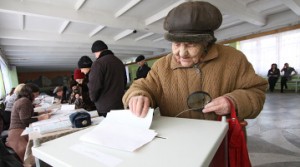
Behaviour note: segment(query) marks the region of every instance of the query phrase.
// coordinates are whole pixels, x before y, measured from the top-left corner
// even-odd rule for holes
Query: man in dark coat
[[[140,78],[146,78],[146,77],[148,73],[151,69],[147,64],[145,60],[145,57],[142,55],[141,55],[136,58],[136,62],[139,66],[139,67],[136,73],[136,77],[135,80],[139,79]]]
[[[95,55],[96,59],[93,63],[89,75],[89,82],[88,84],[90,99],[95,103],[99,116],[106,116],[109,111],[115,109],[123,109],[122,97],[124,94],[125,85],[127,81],[125,67],[121,60],[115,56],[113,52],[109,50],[106,44],[102,40],[98,40],[93,43],[91,50]]]

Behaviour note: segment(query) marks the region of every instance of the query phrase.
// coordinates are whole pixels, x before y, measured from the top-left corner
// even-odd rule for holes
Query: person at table
[[[270,92],[273,92],[276,85],[276,81],[277,82],[280,75],[280,72],[278,68],[277,69],[277,64],[273,63],[271,66],[271,67],[268,72],[268,73],[267,77],[268,75],[269,88]]]
[[[193,2],[185,2],[171,10],[164,20],[165,39],[172,42],[172,52],[156,61],[145,79],[138,80],[134,81],[123,97],[123,102],[126,109],[128,107],[134,114],[140,117],[145,117],[150,107],[154,108],[158,107],[162,116],[178,117],[198,119],[215,120],[221,115],[227,115],[231,113],[229,99],[234,105],[239,119],[254,118],[259,114],[263,107],[265,100],[265,94],[268,84],[267,80],[257,75],[252,66],[243,53],[231,47],[217,44],[215,43],[216,39],[214,35],[214,31],[219,28],[222,22],[222,15],[218,8],[207,2],[197,1]],[[200,96],[209,94],[213,101],[205,105],[203,109],[196,108],[192,111],[188,111],[187,99],[194,93],[202,90]]]
[[[41,120],[49,119],[50,118],[50,114],[43,114],[36,117],[32,117],[34,116],[34,108],[33,104],[32,104],[34,100],[39,94],[39,89],[37,85],[30,83],[26,83],[20,91],[16,100],[13,106],[11,116],[11,122],[8,134],[6,145],[14,150],[17,154],[21,161],[23,161],[27,143],[28,143],[28,135],[22,136],[21,135],[25,128],[29,126],[30,123],[35,122]]]
[[[70,92],[69,90],[70,94],[68,99],[68,103],[70,104],[74,104],[75,100],[75,93],[79,91],[79,88],[76,81],[73,79],[72,80],[69,84],[69,88]]]
[[[11,88],[10,92],[5,96],[4,100],[4,104],[6,104],[7,99],[8,99],[13,95],[15,88],[14,86],[13,88]]]
[[[80,69],[75,69],[74,72],[74,79],[77,83],[77,89],[74,90],[74,102],[76,107],[77,105],[77,108],[83,108],[88,111],[91,111],[96,110],[96,106],[95,106],[94,102],[92,102],[89,96],[89,90],[87,85],[88,81],[87,77],[86,79],[84,72],[83,74]]]
[[[3,114],[4,124],[4,130],[7,130],[8,129],[10,125],[11,115],[12,108],[14,103],[17,98],[18,94],[22,88],[25,84],[23,83],[20,84],[15,87],[13,94],[5,99],[5,109]]]
[[[55,88],[53,92],[55,98],[55,102],[59,104],[69,103],[68,102],[66,94],[66,88],[63,86],[58,86],[56,87]]]

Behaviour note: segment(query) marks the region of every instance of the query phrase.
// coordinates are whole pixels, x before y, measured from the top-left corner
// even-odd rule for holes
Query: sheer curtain
[[[0,87],[1,85],[0,89],[1,97],[3,97],[11,90],[12,86],[11,79],[10,81],[9,77],[10,79],[8,71],[9,70],[6,65],[4,65],[0,60],[0,70],[2,79],[0,81]]]
[[[283,68],[284,63],[289,63],[290,67],[294,67],[297,72],[300,73],[300,29],[271,35],[243,41],[240,42],[240,50],[245,54],[248,59],[252,64],[254,69],[255,69],[256,73],[262,76],[267,76],[267,73],[270,68],[272,63],[276,63],[279,69]]]

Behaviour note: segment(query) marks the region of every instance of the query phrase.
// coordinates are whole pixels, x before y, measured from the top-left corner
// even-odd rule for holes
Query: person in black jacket
[[[88,84],[89,92],[90,99],[95,103],[99,116],[106,116],[109,111],[115,109],[123,109],[124,107],[122,101],[122,97],[125,91],[125,85],[127,82],[125,67],[123,63],[120,59],[116,57],[112,51],[108,49],[107,45],[101,40],[96,40],[93,44],[91,49],[94,54],[96,58],[91,67],[89,75],[89,80]]]
[[[273,92],[279,77],[280,77],[280,72],[278,68],[277,69],[277,64],[273,63],[271,66],[271,67],[268,72],[268,75],[269,89],[272,93]]]
[[[136,80],[142,78],[146,78],[146,77],[148,73],[151,69],[147,64],[145,60],[145,57],[142,55],[141,55],[137,57],[135,61],[136,61],[136,62],[139,66],[138,70],[136,72],[136,78],[133,80]]]

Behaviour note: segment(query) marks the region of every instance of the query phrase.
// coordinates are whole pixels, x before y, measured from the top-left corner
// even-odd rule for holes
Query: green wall
[[[5,92],[3,80],[2,72],[0,70],[0,99],[5,97]]]
[[[15,87],[19,84],[18,81],[17,71],[15,66],[11,66],[10,68],[6,68],[5,66],[1,66],[3,67],[1,68],[5,67],[5,69],[6,70],[1,69],[0,81],[1,81],[0,85],[1,85],[0,89],[1,94],[0,96],[3,97],[8,93],[10,92],[11,88]],[[9,82],[4,84],[4,77],[7,78],[6,81]]]
[[[12,87],[16,87],[19,83],[17,74],[17,70],[15,66],[12,66],[10,70],[9,69],[9,74],[12,86]]]
[[[239,49],[240,47],[239,43],[240,44],[239,42],[234,42],[232,43],[228,43],[228,45],[234,48]]]
[[[134,80],[134,79],[136,76],[136,72],[138,68],[138,65],[136,64],[131,64],[126,66],[128,66],[128,67],[130,79],[130,85]],[[152,66],[156,60],[159,60],[157,59],[152,59],[150,60],[146,60],[147,63],[149,67],[153,67]]]

